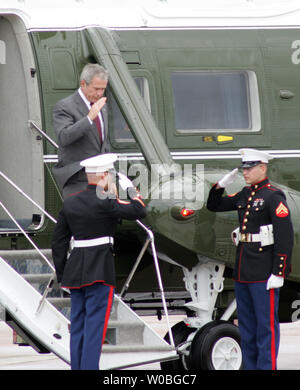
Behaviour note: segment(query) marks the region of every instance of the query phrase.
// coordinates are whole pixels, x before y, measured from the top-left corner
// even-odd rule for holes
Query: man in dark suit
[[[58,152],[58,162],[53,168],[53,173],[64,199],[71,194],[79,191],[85,189],[87,182],[85,173],[79,162],[85,159],[102,153],[106,153],[110,150],[107,136],[108,126],[106,106],[106,98],[104,94],[108,81],[108,73],[103,67],[97,64],[87,64],[83,69],[80,78],[80,88],[70,96],[61,100],[55,105],[53,113],[53,124],[56,134],[59,147]]]
[[[88,185],[85,190],[67,198],[59,215],[52,241],[52,253],[58,282],[64,287],[70,289],[71,295],[71,340],[70,344],[71,360],[71,369],[91,369],[95,370],[99,369],[99,362],[102,346],[105,336],[116,283],[113,250],[113,239],[119,220],[123,218],[132,220],[143,218],[146,214],[146,207],[136,190],[128,178],[120,177],[120,185],[128,194],[128,201],[118,199],[116,187],[112,179],[112,174],[108,171],[113,167],[113,163],[117,158],[115,154],[109,153],[84,160],[82,164],[87,172]],[[74,237],[73,248],[68,258],[69,245],[71,237]]]

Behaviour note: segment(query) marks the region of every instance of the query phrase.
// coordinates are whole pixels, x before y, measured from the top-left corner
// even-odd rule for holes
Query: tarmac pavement
[[[13,343],[13,334],[11,329],[5,322],[1,321],[0,324],[0,370],[70,370],[69,365],[65,363],[53,354],[39,354],[32,348],[28,346],[20,346]],[[281,324],[281,339],[278,360],[278,370],[300,370],[300,320],[292,323],[287,323]],[[157,333],[163,336],[167,333],[167,327],[165,317],[160,321],[155,317],[142,317]],[[152,363],[133,368],[139,370],[160,370],[160,363]],[[180,321],[183,317],[171,315],[170,320],[171,326]]]

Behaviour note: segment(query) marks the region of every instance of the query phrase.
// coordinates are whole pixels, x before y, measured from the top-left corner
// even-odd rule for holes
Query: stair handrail
[[[58,149],[59,148],[58,144],[54,141],[41,129],[31,120],[29,120],[29,123],[31,127],[32,127],[40,133],[51,145]]]
[[[22,227],[13,216],[0,200],[0,205],[10,218],[16,225],[24,235],[26,238],[32,245],[46,262],[52,271],[52,273],[46,288],[41,299],[37,308],[36,313],[37,314],[39,313],[48,293],[49,289],[51,288],[56,276],[56,272],[54,267],[51,263],[34,242],[25,231]]]
[[[55,223],[57,222],[53,217],[29,196],[19,187],[6,175],[1,171],[0,172],[0,176],[4,179],[11,185],[22,195],[28,200],[35,206],[44,214]]]
[[[10,218],[16,225],[24,235],[27,239],[33,246],[38,252],[52,270],[53,271],[55,272],[55,269],[51,263],[34,242],[29,236],[26,232],[13,216],[10,212],[4,205],[0,199],[0,205]]]
[[[175,347],[172,331],[170,325],[169,318],[160,270],[158,260],[156,249],[154,241],[154,235],[152,231],[139,220],[136,220],[137,224],[141,227],[146,231],[148,237],[143,247],[131,272],[129,275],[121,292],[120,295],[122,297],[128,288],[131,280],[149,244],[151,244],[152,253],[158,281],[160,291],[164,310],[166,317],[169,336],[169,339],[172,346]],[[56,275],[55,269],[51,263],[25,231],[0,200],[0,205],[10,218],[33,246],[44,260],[53,272],[51,276],[42,298],[37,309],[37,313],[39,312],[46,297],[48,292],[51,287]],[[0,170],[0,175],[19,192],[27,199],[39,209],[44,214],[55,223],[57,222],[49,213],[40,206],[32,199],[19,187]]]
[[[49,291],[52,286],[56,276],[56,271],[52,264],[48,259],[29,236],[23,228],[4,205],[0,200],[0,205],[5,212],[18,228],[22,232],[26,238],[40,255],[45,261],[52,271],[52,273],[45,290],[37,308],[36,313],[37,314],[39,313]],[[23,196],[28,200],[36,207],[53,222],[57,223],[56,219],[54,218],[45,210],[28,195],[16,184],[6,175],[0,170],[0,176],[5,180],[19,192]]]
[[[139,226],[145,230],[147,234],[147,238],[144,245],[141,250],[132,270],[127,278],[123,287],[120,293],[121,298],[127,290],[135,272],[149,244],[151,244],[152,254],[156,271],[158,282],[159,287],[163,306],[167,322],[168,331],[170,344],[175,348],[175,344],[170,324],[168,311],[167,308],[165,296],[158,259],[154,239],[154,235],[151,229],[145,225],[139,220],[136,220],[136,222]]]

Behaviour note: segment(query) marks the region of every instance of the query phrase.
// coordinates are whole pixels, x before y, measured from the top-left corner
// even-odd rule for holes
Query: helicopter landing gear
[[[242,366],[242,354],[240,344],[240,337],[238,327],[231,323],[226,321],[212,321],[196,332],[191,344],[189,359],[189,364],[191,369],[199,370],[240,370]]]
[[[190,369],[195,370],[240,370],[242,367],[242,353],[240,345],[240,337],[238,327],[227,321],[211,321],[198,330],[188,327],[183,320],[172,327],[174,342],[179,354],[179,359],[161,363],[161,370],[186,370]],[[165,340],[169,342],[167,333]]]
[[[225,265],[218,263],[209,262],[205,263],[200,263],[191,270],[183,269],[186,288],[190,292],[192,300],[185,305],[196,314],[192,317],[189,317],[174,326],[172,329],[175,345],[180,358],[176,361],[161,363],[162,369],[184,369],[207,370],[239,370],[242,366],[242,353],[240,345],[240,337],[238,327],[228,321],[236,308],[236,304],[235,300],[230,304],[219,320],[212,320],[216,301],[218,295],[223,289],[223,276]]]
[[[190,334],[195,332],[195,329],[189,328],[183,320],[172,327],[172,331],[175,347],[177,347],[186,342]],[[188,354],[183,353],[179,354],[179,359],[170,361],[163,362],[160,364],[162,370],[188,370],[190,367],[189,357]],[[168,332],[164,338],[170,344],[169,338],[169,334]]]

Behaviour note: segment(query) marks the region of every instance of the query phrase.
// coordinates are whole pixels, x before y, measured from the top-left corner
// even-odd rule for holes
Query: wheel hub
[[[220,370],[229,369],[234,370],[239,368],[241,364],[241,352],[239,344],[233,338],[229,337],[223,337],[218,340],[215,344],[212,350],[212,362],[216,370]]]

